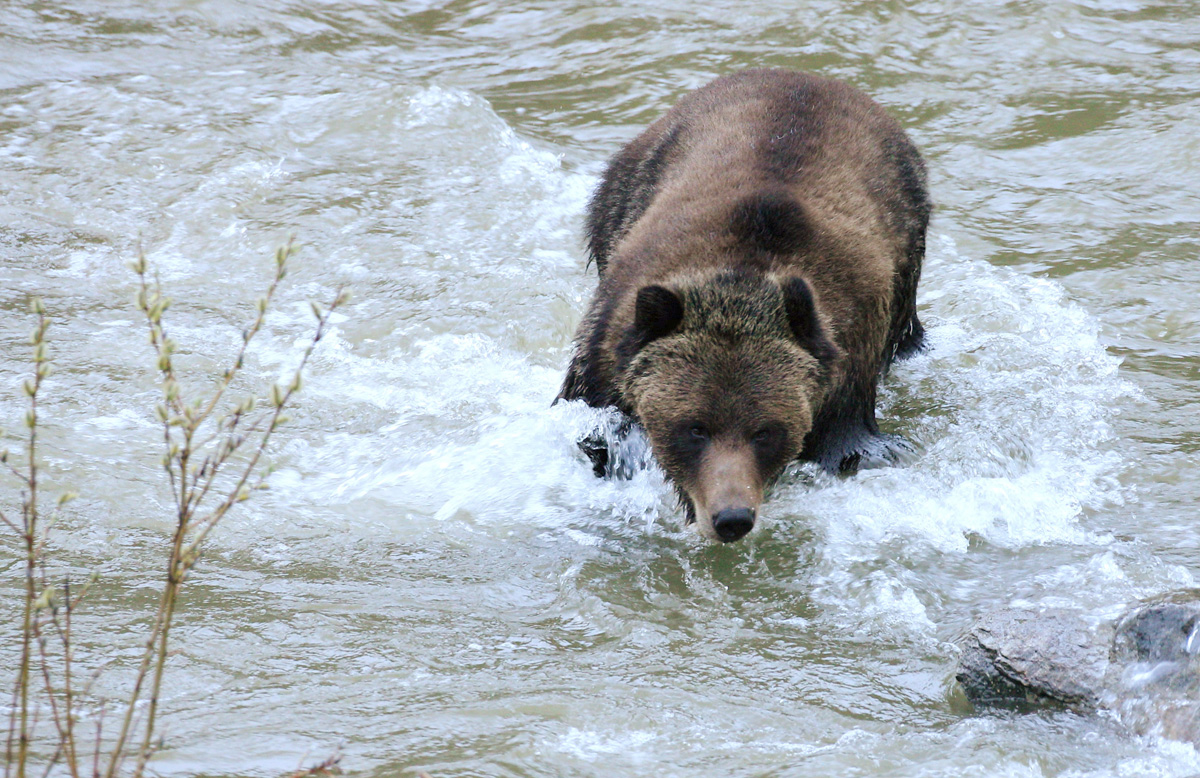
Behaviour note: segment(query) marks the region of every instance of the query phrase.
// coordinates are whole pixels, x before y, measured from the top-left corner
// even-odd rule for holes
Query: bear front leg
[[[618,412],[605,420],[578,442],[580,449],[591,463],[596,477],[629,479],[638,471],[648,466],[651,456],[649,443],[640,425],[631,416]]]
[[[912,444],[901,436],[879,431],[875,416],[875,386],[871,384],[852,390],[839,392],[825,404],[805,442],[800,459],[817,462],[823,469],[832,474],[852,474],[860,469],[892,465],[907,458],[914,450]]]

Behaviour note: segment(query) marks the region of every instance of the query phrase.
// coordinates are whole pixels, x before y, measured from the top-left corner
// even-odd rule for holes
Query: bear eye
[[[762,446],[770,445],[776,443],[782,438],[784,434],[781,428],[777,425],[773,424],[769,424],[761,428],[752,435],[752,439],[753,443]]]
[[[697,423],[690,426],[689,433],[693,439],[700,441],[707,441],[711,436],[710,432],[706,426],[699,423]]]

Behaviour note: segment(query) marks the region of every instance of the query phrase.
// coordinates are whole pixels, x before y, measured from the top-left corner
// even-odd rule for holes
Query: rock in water
[[[1048,707],[1066,707],[1088,711],[1098,707],[1108,662],[1108,636],[1100,636],[1078,613],[1056,609],[1034,611],[1012,609],[994,612],[982,618],[960,642],[963,652],[956,678],[974,704],[1003,707],[1025,711]]]
[[[959,642],[962,653],[956,677],[970,700],[977,705],[1028,711],[1049,708],[1069,708],[1083,713],[1106,708],[1134,732],[1200,744],[1200,590],[1184,590],[1141,602],[1130,607],[1114,624],[1091,625],[1080,613],[1061,609],[1033,610],[1010,609],[993,612],[982,618]]]
[[[1111,655],[1112,661],[1106,685],[1111,691],[1112,703],[1124,723],[1135,731],[1200,744],[1200,591],[1188,590],[1173,593],[1138,604],[1124,614],[1116,623]]]
[[[1126,612],[1116,624],[1113,646],[1113,661],[1134,662],[1167,662],[1187,664],[1200,653],[1200,590],[1184,590],[1143,602]]]

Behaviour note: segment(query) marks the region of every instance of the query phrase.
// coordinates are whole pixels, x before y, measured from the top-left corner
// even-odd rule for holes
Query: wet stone
[[[1200,653],[1200,590],[1185,590],[1144,602],[1134,607],[1118,620],[1113,641],[1113,661],[1140,662],[1188,662]]]
[[[1125,724],[1135,731],[1200,744],[1200,590],[1185,590],[1141,603],[1127,611],[1116,623],[1112,645],[1110,673],[1106,683],[1114,707]]]
[[[1102,708],[1112,712],[1131,731],[1200,744],[1200,590],[1183,590],[1135,604],[1112,624],[1093,625],[1077,612],[1060,609],[1033,610],[1007,609],[985,615],[959,642],[962,652],[956,677],[970,700],[976,705],[1028,711],[1060,708],[1091,712]]]
[[[1065,707],[1093,711],[1098,705],[1108,664],[1108,641],[1077,613],[1058,609],[1032,611],[1012,609],[994,612],[982,618],[960,642],[963,651],[956,678],[974,704],[1028,711],[1048,707]]]

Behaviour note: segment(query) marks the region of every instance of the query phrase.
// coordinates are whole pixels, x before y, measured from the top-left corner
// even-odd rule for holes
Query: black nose
[[[755,517],[754,510],[747,508],[727,509],[718,512],[713,519],[713,528],[722,542],[730,542],[738,540],[748,533],[753,528]]]

